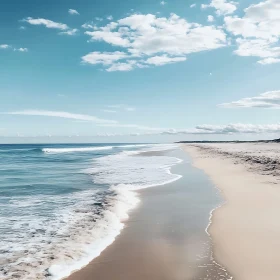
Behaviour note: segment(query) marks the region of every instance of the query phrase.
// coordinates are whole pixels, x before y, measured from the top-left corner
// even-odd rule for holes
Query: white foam
[[[94,151],[105,150],[109,150],[113,148],[112,146],[105,146],[101,147],[86,147],[68,148],[43,148],[42,151],[46,153],[64,153],[81,152],[87,152]]]
[[[92,167],[82,171],[90,175],[94,183],[102,185],[102,188],[88,190],[65,194],[55,195],[39,195],[26,198],[20,196],[10,200],[9,207],[13,208],[14,216],[4,217],[2,222],[10,228],[5,239],[0,240],[0,249],[6,252],[0,259],[0,263],[4,265],[6,272],[0,272],[0,278],[6,280],[18,278],[22,280],[41,279],[59,280],[68,276],[73,272],[83,267],[99,255],[107,247],[111,244],[120,233],[124,226],[124,221],[128,218],[129,212],[139,203],[139,196],[134,190],[166,184],[179,179],[182,176],[170,173],[171,167],[182,161],[178,158],[166,156],[142,156],[141,152],[152,151],[162,151],[177,148],[173,145],[150,145],[138,151],[124,151],[114,155],[97,158],[92,161]]]
[[[77,270],[85,266],[95,258],[99,256],[103,250],[113,243],[115,239],[120,233],[124,226],[124,222],[128,217],[128,211],[135,207],[139,201],[137,194],[132,192],[126,191],[116,191],[117,195],[111,199],[109,208],[104,211],[103,219],[99,220],[89,232],[90,233],[85,243],[83,244],[79,244],[79,249],[81,252],[80,258],[72,260],[66,259],[56,264],[51,265],[48,271],[52,275],[51,280],[58,280],[69,276],[72,272]]]
[[[141,156],[141,152],[152,151],[163,151],[178,148],[174,145],[153,145],[147,149],[139,151],[125,151],[115,155],[110,155],[93,160],[93,167],[82,171],[92,176],[94,183],[111,185],[110,190],[118,194],[113,199],[115,202],[110,210],[106,210],[103,220],[108,221],[111,227],[108,234],[102,232],[101,240],[96,240],[92,243],[88,244],[84,252],[84,256],[80,260],[75,260],[72,264],[68,263],[62,264],[56,264],[50,267],[49,272],[53,275],[52,280],[57,280],[69,276],[72,272],[77,270],[86,265],[95,258],[100,255],[102,251],[114,241],[117,235],[119,235],[124,226],[123,222],[128,218],[129,211],[136,206],[139,201],[138,195],[135,190],[167,184],[181,178],[181,175],[173,174],[170,172],[171,167],[183,161],[175,157],[161,156],[153,156],[145,157]],[[93,228],[96,230],[97,225]]]

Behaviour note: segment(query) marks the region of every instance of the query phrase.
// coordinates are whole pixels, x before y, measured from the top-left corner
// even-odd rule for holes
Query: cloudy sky
[[[40,1],[2,0],[0,6],[0,142],[51,141],[138,142],[211,139],[251,139],[280,137],[280,70],[280,0],[255,1],[201,0],[197,1],[183,0],[162,1],[154,0],[126,0],[122,1],[108,0],[56,0]]]

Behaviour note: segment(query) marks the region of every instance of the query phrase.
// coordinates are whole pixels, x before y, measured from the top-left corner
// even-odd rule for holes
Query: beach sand
[[[222,202],[214,186],[201,170],[192,167],[190,157],[184,151],[168,152],[168,155],[184,158],[184,162],[172,168],[172,173],[184,175],[181,179],[166,185],[145,189],[138,192],[142,203],[130,213],[130,218],[125,223],[125,227],[113,244],[108,247],[95,259],[87,266],[71,275],[67,280],[136,280],[140,279],[155,280],[201,280],[205,279],[218,280],[226,280],[231,278],[226,271],[212,260],[212,248],[209,236],[205,230],[209,222],[209,212]],[[161,155],[157,153],[153,155]]]
[[[204,170],[220,190],[226,202],[223,206],[214,211],[211,224],[208,230],[213,241],[215,259],[225,267],[232,274],[234,279],[241,280],[279,280],[280,246],[280,201],[279,168],[280,144],[265,143],[225,144],[184,144],[184,149],[192,156],[194,166]]]

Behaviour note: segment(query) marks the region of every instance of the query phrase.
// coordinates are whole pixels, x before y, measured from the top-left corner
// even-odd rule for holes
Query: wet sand
[[[167,154],[182,158],[184,162],[172,168],[172,173],[180,174],[184,176],[177,181],[169,184],[139,191],[141,202],[137,209],[132,211],[124,229],[112,245],[108,247],[86,267],[72,274],[67,280],[132,280],[142,279],[153,280],[200,280],[204,279],[219,280],[231,279],[226,271],[211,259],[212,251],[211,240],[205,230],[209,222],[209,212],[222,202],[214,186],[203,172],[191,166],[190,158],[182,151],[174,151]]]
[[[209,230],[214,246],[214,255],[216,260],[223,265],[231,272],[235,279],[242,280],[279,280],[280,244],[280,221],[279,217],[280,209],[279,171],[280,161],[280,144],[260,143],[255,144],[249,143],[241,144],[225,143],[223,144],[193,144],[183,145],[184,149],[192,156],[195,166],[205,171],[214,183],[221,191],[226,203],[214,212]]]

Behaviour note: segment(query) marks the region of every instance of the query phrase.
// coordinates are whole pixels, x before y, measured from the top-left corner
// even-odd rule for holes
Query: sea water
[[[136,190],[144,188],[166,184],[179,179],[182,176],[170,173],[171,167],[182,161],[176,157],[164,156],[153,156],[153,152],[158,151],[177,149],[177,145],[141,144],[121,144],[43,145],[39,145],[0,145],[0,279],[6,280],[11,279],[61,279],[69,275],[74,271],[86,265],[112,243],[124,227],[124,222],[128,217],[129,210],[133,209],[140,200]],[[142,152],[151,152],[146,156],[142,156]]]

